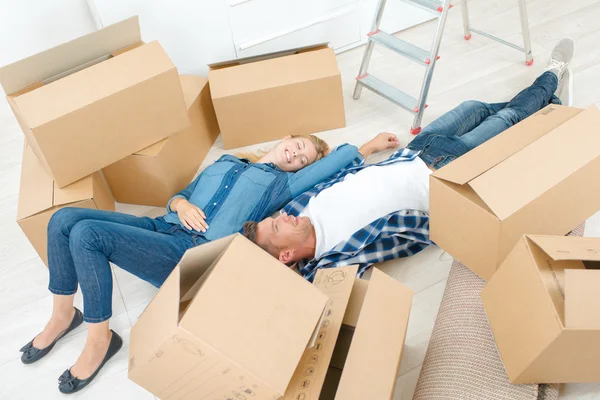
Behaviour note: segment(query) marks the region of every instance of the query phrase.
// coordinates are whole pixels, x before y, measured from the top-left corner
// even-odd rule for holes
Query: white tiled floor
[[[577,47],[575,59],[572,65],[575,76],[575,106],[600,105],[600,0],[528,0],[535,64],[531,67],[524,66],[522,56],[515,51],[474,35],[471,41],[463,41],[460,11],[457,6],[450,14],[442,46],[441,59],[436,68],[424,125],[464,100],[477,99],[491,102],[507,100],[532,81],[540,72],[552,46],[563,36],[574,37]],[[50,312],[51,298],[46,289],[47,271],[15,222],[23,136],[6,103],[2,98],[0,108],[0,399],[44,399],[63,398],[56,389],[56,378],[74,362],[85,341],[85,329],[81,327],[58,344],[50,356],[33,365],[25,366],[20,363],[18,349],[39,331]],[[448,275],[451,259],[438,248],[432,247],[417,256],[385,263],[379,266],[387,273],[411,287],[415,294],[404,354],[394,398],[405,400],[412,397]],[[110,326],[124,337],[126,346],[106,367],[91,386],[72,398],[93,399],[153,399],[151,395],[127,379],[127,357],[129,330],[157,290],[117,267],[115,271],[114,313]],[[334,146],[345,141],[359,145],[380,131],[396,131],[404,144],[412,138],[408,131],[412,116],[366,90],[359,101],[354,101],[351,96],[363,48],[337,55],[342,74],[348,128],[323,133],[322,137]],[[470,5],[472,24],[518,43],[520,30],[516,0],[471,0]],[[375,48],[370,71],[409,92],[416,93],[423,72],[421,68],[385,49]],[[600,399],[600,384],[562,385],[561,399]],[[430,22],[401,33],[399,37],[424,47],[429,47],[434,28]],[[117,210],[138,215],[159,215],[159,209],[119,204]],[[586,236],[600,236],[600,213],[588,220]],[[224,153],[219,139],[205,162],[205,166]]]

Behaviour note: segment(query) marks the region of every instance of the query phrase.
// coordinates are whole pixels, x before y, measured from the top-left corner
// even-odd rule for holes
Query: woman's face
[[[297,137],[295,138],[287,137],[268,153],[272,155],[276,165],[282,170],[286,172],[295,172],[311,164],[317,160],[318,154],[315,146],[309,138],[305,137]]]

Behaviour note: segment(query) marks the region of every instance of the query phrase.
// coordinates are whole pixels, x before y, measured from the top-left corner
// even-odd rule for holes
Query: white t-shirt
[[[342,241],[346,241],[356,232],[372,222],[392,212],[407,209],[429,212],[429,176],[432,172],[421,159],[418,157],[411,161],[400,162],[384,166],[370,166],[354,174],[348,174],[343,180],[326,189],[310,200],[307,206],[301,215],[309,217],[314,227],[316,234],[316,245],[315,258],[319,257]]]

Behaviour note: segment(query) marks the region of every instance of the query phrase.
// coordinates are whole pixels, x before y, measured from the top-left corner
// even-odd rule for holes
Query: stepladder
[[[531,66],[534,61],[532,53],[528,19],[526,3],[526,0],[518,0],[519,13],[523,40],[523,47],[514,44],[496,36],[490,34],[484,31],[475,28],[471,26],[470,18],[468,8],[468,0],[462,0],[461,6],[463,22],[464,34],[465,40],[470,40],[472,37],[472,32],[493,40],[522,52],[525,54],[525,62],[527,66]]]
[[[353,98],[359,100],[363,86],[415,115],[410,130],[412,134],[418,134],[421,130],[421,125],[424,111],[427,107],[427,99],[436,63],[440,57],[438,55],[449,10],[453,7],[450,0],[395,0],[404,2],[432,13],[438,20],[437,27],[430,50],[421,48],[381,30],[380,26],[387,0],[379,0],[377,6],[362,61],[357,78]],[[425,72],[418,97],[414,97],[376,77],[368,72],[369,65],[375,44],[383,46],[425,67]]]

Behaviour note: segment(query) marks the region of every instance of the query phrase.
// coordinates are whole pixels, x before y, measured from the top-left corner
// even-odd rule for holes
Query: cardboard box
[[[495,340],[510,381],[514,383],[543,383],[600,382],[600,271],[598,271],[600,259],[600,238],[591,238],[527,235],[522,238],[481,293],[482,299]]]
[[[189,127],[155,144],[137,152],[103,169],[104,174],[115,197],[118,202],[164,207],[172,196],[186,187],[190,182],[218,136],[219,130],[210,94],[208,82],[205,78],[181,74],[180,79],[190,123]]]
[[[74,183],[64,188],[60,189],[48,174],[29,146],[24,146],[17,216],[17,222],[45,264],[48,265],[47,252],[47,226],[52,215],[62,207],[79,207],[114,211],[115,209],[113,197],[101,173],[97,172]]]
[[[162,399],[186,398],[237,399],[239,395],[252,396],[252,400],[277,399],[284,393],[323,313],[327,298],[323,293],[241,235],[237,234],[188,250],[134,326],[131,333],[129,368],[129,378]]]
[[[59,187],[63,187],[187,127],[189,123],[176,68],[158,42],[143,44],[140,35],[138,19],[134,17],[4,67],[0,69],[0,80],[10,105],[32,149]]]
[[[489,280],[501,263],[523,234],[564,235],[600,209],[600,147],[598,128],[600,124],[600,111],[593,107],[587,110],[551,105],[542,110],[433,173],[430,179],[430,234],[433,241],[484,279]]]
[[[213,101],[222,136],[225,149],[233,148],[281,139],[287,135],[312,133],[346,126],[340,72],[337,65],[334,51],[325,45],[319,45],[310,47],[211,65],[209,76]]]
[[[330,297],[325,317],[318,334],[315,346],[306,350],[286,393],[283,399],[296,400],[320,399],[324,400],[335,399],[339,400],[392,399],[406,335],[413,294],[411,290],[379,270],[374,269],[370,282],[355,278],[357,266],[320,270],[315,277],[315,285]]]

